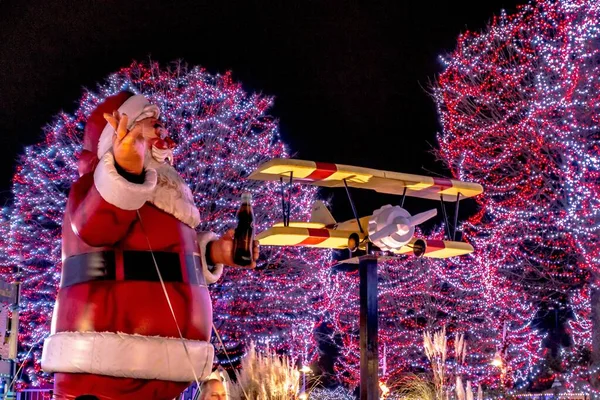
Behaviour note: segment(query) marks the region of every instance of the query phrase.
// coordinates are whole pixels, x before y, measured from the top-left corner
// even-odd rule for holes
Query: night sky
[[[84,87],[92,88],[111,73],[135,60],[144,61],[151,58],[164,64],[181,58],[191,65],[202,65],[211,73],[232,71],[235,80],[241,82],[247,91],[258,91],[275,97],[275,106],[270,113],[280,119],[281,136],[298,158],[335,162],[419,174],[448,174],[431,153],[437,132],[440,128],[433,101],[426,89],[442,69],[438,56],[454,50],[458,34],[467,30],[481,30],[499,10],[515,11],[516,1],[414,1],[391,0],[355,1],[212,1],[92,1],[0,0],[0,144],[4,153],[0,163],[0,198],[7,201],[16,158],[25,146],[40,141],[43,126],[60,110],[73,111]],[[371,213],[371,207],[393,201],[384,197],[373,198],[373,192],[358,191],[354,194],[360,214]],[[352,217],[343,196],[336,196],[333,213],[341,218]]]

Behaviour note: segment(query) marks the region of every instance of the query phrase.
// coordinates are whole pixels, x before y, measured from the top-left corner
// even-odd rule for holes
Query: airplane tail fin
[[[310,222],[314,222],[321,223],[327,226],[336,224],[336,220],[335,220],[330,212],[322,201],[316,201],[313,205],[311,215]]]

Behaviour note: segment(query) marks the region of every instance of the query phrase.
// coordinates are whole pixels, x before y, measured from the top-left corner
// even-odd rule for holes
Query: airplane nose
[[[414,234],[414,227],[428,220],[437,214],[437,209],[431,210],[411,216],[410,213],[401,207],[397,206],[386,205],[375,211],[369,220],[368,230],[370,239],[372,243],[383,250],[398,249],[410,242]]]
[[[406,218],[400,217],[398,223],[397,221],[396,226],[397,230],[396,233],[400,235],[403,235],[409,232],[410,228],[409,222]]]

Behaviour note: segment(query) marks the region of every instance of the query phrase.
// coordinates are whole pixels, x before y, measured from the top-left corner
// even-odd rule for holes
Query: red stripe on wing
[[[334,174],[337,170],[336,164],[328,163],[316,162],[316,168],[311,174],[301,180],[314,181],[318,181],[323,180],[329,177]]]
[[[445,189],[453,187],[452,181],[450,179],[444,178],[439,178],[433,177],[434,183],[435,186],[439,186]]]
[[[428,240],[426,241],[427,245],[425,254],[426,253],[428,253],[438,251],[446,248],[445,244],[443,240]]]
[[[330,236],[329,230],[325,229],[321,229],[307,228],[309,236],[297,245],[301,246],[308,245],[316,245],[321,243],[328,239]]]

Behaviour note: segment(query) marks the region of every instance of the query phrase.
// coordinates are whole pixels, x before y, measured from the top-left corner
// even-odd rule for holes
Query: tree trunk
[[[592,333],[592,357],[590,383],[596,389],[600,389],[600,289],[592,287],[591,290],[591,311]],[[595,274],[594,281],[599,283],[597,274]]]

